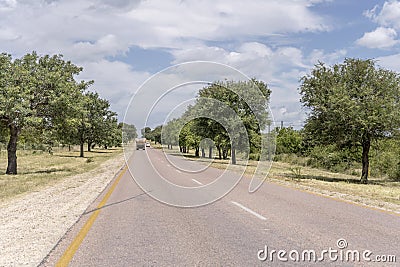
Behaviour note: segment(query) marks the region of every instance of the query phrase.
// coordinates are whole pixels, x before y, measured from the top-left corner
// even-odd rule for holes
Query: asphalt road
[[[400,216],[266,182],[256,193],[248,194],[249,179],[243,178],[231,192],[216,202],[196,208],[181,208],[168,205],[154,199],[147,194],[136,184],[128,170],[121,177],[117,185],[91,226],[82,231],[85,224],[96,211],[96,207],[105,194],[99,196],[99,200],[88,211],[57,246],[43,265],[51,266],[61,259],[64,252],[82,232],[87,233],[80,245],[74,249],[70,266],[291,266],[296,265],[367,266],[400,266]],[[213,168],[199,172],[204,166],[178,158],[172,158],[173,162],[168,161],[159,150],[150,148],[145,151],[136,151],[130,163],[130,169],[134,177],[146,178],[145,189],[155,196],[178,204],[191,205],[214,198],[236,179],[237,174],[225,172],[225,181],[219,182],[217,178],[224,172]],[[182,192],[178,194],[167,186],[168,181],[181,186]],[[391,255],[396,256],[397,263],[380,263],[372,262],[378,260],[392,260]],[[217,179],[213,186],[207,192],[204,185],[209,184]],[[317,261],[308,261],[309,254],[313,260],[313,250]],[[360,261],[351,259],[359,253]],[[166,180],[159,179],[159,175],[163,176]],[[177,169],[174,164],[184,169]],[[267,257],[264,253],[268,249]],[[302,260],[303,254],[306,260]]]

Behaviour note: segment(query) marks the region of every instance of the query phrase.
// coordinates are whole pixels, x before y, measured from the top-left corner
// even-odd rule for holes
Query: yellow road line
[[[58,267],[64,266],[68,266],[70,262],[92,226],[100,212],[102,207],[104,206],[114,190],[124,174],[126,173],[127,167],[126,165],[122,171],[121,171],[116,179],[99,204],[96,209],[87,221],[75,238],[66,250],[59,260],[56,265]]]

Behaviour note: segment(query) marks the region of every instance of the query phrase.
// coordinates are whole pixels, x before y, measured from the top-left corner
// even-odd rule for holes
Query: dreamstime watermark
[[[130,172],[135,181],[148,195],[161,202],[170,205],[180,207],[198,207],[214,202],[229,193],[239,182],[245,173],[250,155],[253,149],[248,131],[249,118],[243,119],[243,112],[244,108],[251,111],[253,118],[252,127],[259,127],[258,153],[259,159],[248,188],[249,193],[255,192],[263,184],[271,166],[275,150],[274,121],[265,91],[254,80],[232,67],[219,63],[204,61],[195,61],[175,65],[167,68],[154,75],[144,82],[133,95],[125,113],[124,122],[128,124],[134,124],[137,129],[144,129],[149,126],[154,127],[155,122],[163,125],[161,132],[161,140],[172,140],[177,147],[180,134],[185,129],[185,125],[204,118],[223,128],[227,137],[241,155],[241,174],[234,175],[226,170],[233,170],[232,164],[228,164],[224,172],[211,182],[203,185],[187,186],[176,184],[166,176],[166,172],[161,171],[156,167],[160,165],[160,159],[149,156],[147,151],[137,151],[131,147],[124,148],[125,157]],[[225,90],[237,95],[240,100],[240,107],[214,97],[200,97],[199,91],[205,88],[218,90],[221,86]],[[183,173],[187,176],[198,174],[208,168],[193,170],[180,161],[168,156],[169,150],[164,147],[163,152],[165,165],[171,166],[179,173]],[[146,174],[131,167],[130,161],[137,156],[136,162],[141,161],[141,167],[147,165]],[[215,140],[222,136],[211,139],[206,134],[200,144],[207,145],[210,149],[216,146]],[[168,123],[179,117],[179,123],[175,124],[173,130],[168,130]],[[144,153],[147,153],[147,160],[144,159]],[[204,126],[204,133],[209,130]],[[171,143],[163,143],[169,147]],[[190,113],[188,107],[193,107]],[[191,181],[190,177],[184,177]]]
[[[258,260],[272,262],[276,261],[285,262],[328,262],[326,261],[335,262],[368,262],[391,263],[396,263],[396,255],[376,255],[370,250],[357,250],[347,249],[348,245],[347,241],[341,238],[337,240],[335,249],[331,247],[317,251],[313,249],[308,249],[300,251],[294,249],[289,251],[285,250],[280,250],[270,249],[267,245],[257,253]]]

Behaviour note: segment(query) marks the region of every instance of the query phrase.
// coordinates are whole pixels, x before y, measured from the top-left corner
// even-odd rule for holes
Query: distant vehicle
[[[144,138],[137,138],[135,139],[136,143],[136,148],[137,150],[141,149],[145,150],[146,144],[146,139]]]
[[[146,147],[150,147],[150,142],[146,142]]]

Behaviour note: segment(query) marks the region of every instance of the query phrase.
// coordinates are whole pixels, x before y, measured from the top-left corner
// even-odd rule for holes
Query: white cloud
[[[15,8],[17,4],[17,1],[15,0],[0,0],[0,12],[10,11],[11,10]]]
[[[392,55],[380,57],[379,57],[376,59],[378,64],[382,67],[387,69],[395,71],[400,73],[400,63],[399,65],[400,59],[400,54],[396,54]]]
[[[336,51],[330,53],[326,53],[324,50],[320,49],[314,49],[310,54],[308,57],[309,62],[314,65],[318,63],[319,61],[324,63],[328,65],[333,65],[337,63],[344,58],[347,54],[347,50],[345,49],[336,50]]]
[[[208,60],[226,64],[234,67],[238,69],[248,76],[257,78],[267,82],[272,91],[271,100],[271,107],[276,121],[281,121],[290,122],[298,126],[304,121],[305,114],[302,110],[299,101],[300,96],[297,89],[300,86],[299,79],[308,73],[315,63],[320,60],[329,65],[336,63],[346,57],[347,51],[342,49],[331,53],[327,53],[322,50],[314,50],[308,55],[304,55],[300,49],[288,46],[280,47],[274,49],[264,44],[256,42],[243,43],[235,49],[231,50],[227,50],[219,47],[209,47],[205,46],[188,49],[176,50],[172,52],[176,60],[172,63],[177,63],[195,60]]]
[[[395,28],[396,30],[400,29],[400,2],[391,0],[392,1],[387,1],[384,3],[382,8],[379,13],[377,12],[379,7],[379,6],[376,5],[373,9],[365,11],[364,14],[375,22],[382,26]]]
[[[310,0],[301,0],[265,1],[259,0],[248,2],[221,0],[187,1],[164,1],[160,0],[148,1],[101,0],[83,1],[78,0],[40,1],[29,1],[1,0],[0,5],[2,12],[0,19],[0,25],[6,25],[12,33],[20,38],[12,42],[0,43],[0,48],[20,55],[32,50],[37,50],[43,53],[61,53],[73,56],[76,54],[76,46],[82,46],[86,49],[90,50],[87,57],[91,56],[93,60],[98,60],[101,56],[122,53],[132,45],[143,47],[183,48],[196,46],[207,41],[215,41],[240,38],[251,36],[266,36],[289,33],[326,31],[330,28],[324,18],[311,11],[310,7],[315,3]],[[112,35],[117,46],[101,47],[101,40]]]
[[[133,46],[144,48],[162,48],[173,53],[176,63],[191,60],[211,60],[232,65],[247,74],[266,81],[276,88],[275,95],[287,104],[293,103],[298,97],[296,90],[299,77],[311,64],[299,48],[277,42],[277,46],[273,47],[257,42],[242,42],[241,40],[256,40],[272,36],[285,36],[296,33],[330,31],[330,26],[325,18],[312,10],[311,6],[327,0],[257,0],[251,1],[209,0],[170,1],[158,0],[149,1],[131,0],[44,0],[32,1],[0,0],[0,37],[0,50],[12,53],[16,58],[35,49],[40,54],[64,54],[66,59],[71,60],[85,69],[80,78],[96,80],[94,88],[104,97],[109,99],[113,107],[121,116],[132,92],[148,77],[150,73],[135,71],[127,64],[118,61],[112,62],[105,58],[122,55]],[[212,41],[239,42],[234,48],[226,49],[206,45]]]
[[[82,60],[89,60],[95,58],[102,58],[106,56],[115,56],[119,54],[124,53],[128,51],[129,45],[119,40],[116,36],[112,34],[107,34],[109,35],[104,36],[99,39],[94,43],[87,41],[80,41],[72,45],[67,55],[70,54],[75,58]]]
[[[88,81],[94,79],[95,83],[90,90],[94,90],[100,94],[100,97],[104,98],[110,101],[112,109],[118,113],[120,120],[122,119],[130,99],[140,86],[150,75],[149,73],[136,71],[132,70],[131,66],[125,63],[113,61],[113,62],[102,59],[102,60],[90,62],[82,62],[78,65],[83,67],[83,71],[77,78]]]
[[[163,37],[164,42],[177,38],[190,38],[212,40],[222,40],[235,37],[256,35],[267,36],[271,34],[280,33],[314,31],[326,31],[328,27],[322,17],[310,11],[307,7],[309,1],[302,0],[298,1],[292,1],[288,0],[280,1],[252,1],[248,2],[220,0],[218,1],[207,0],[203,1],[149,1],[143,2],[129,13],[129,18],[139,22],[140,25],[145,25],[147,29],[155,35]],[[155,44],[145,44],[151,46]]]
[[[19,38],[20,36],[12,29],[8,27],[4,27],[0,26],[0,40],[3,41],[13,41]]]
[[[397,31],[400,30],[400,1],[391,0],[384,3],[381,10],[379,5],[375,5],[372,9],[364,11],[364,15],[371,20],[379,25],[375,30],[371,32],[367,32],[359,39],[356,42],[358,45],[370,48],[386,49],[394,46],[399,43],[397,36],[398,35]]]
[[[365,33],[361,38],[356,41],[356,44],[370,48],[381,48],[379,49],[392,47],[395,45],[400,41],[396,40],[397,34],[395,30],[391,28],[378,27],[375,31]]]

